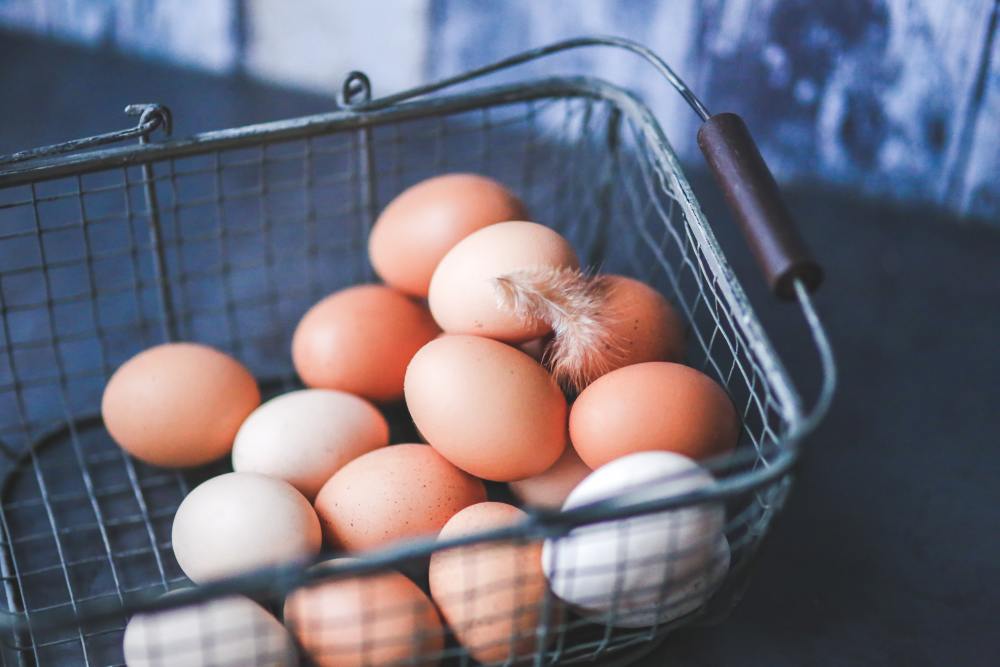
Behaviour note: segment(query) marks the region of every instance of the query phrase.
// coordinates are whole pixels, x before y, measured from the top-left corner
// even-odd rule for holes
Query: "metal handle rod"
[[[164,106],[154,103],[132,104],[125,107],[125,114],[132,116],[141,116],[135,127],[35,148],[0,156],[0,167],[38,158],[59,155],[83,149],[100,146],[137,137],[145,137],[162,126],[166,134],[170,136],[172,129],[172,119],[169,110]]]
[[[696,95],[662,58],[648,48],[634,41],[620,37],[596,35],[568,39],[526,51],[478,68],[447,78],[376,99],[359,107],[368,109],[383,107],[438,91],[450,87],[553,54],[585,47],[600,46],[624,49],[641,57],[651,64],[685,100],[704,122],[710,117],[709,111]]]
[[[795,280],[793,284],[794,291],[819,356],[823,381],[818,396],[813,406],[804,416],[790,436],[793,441],[797,440],[803,435],[811,432],[822,420],[830,408],[837,384],[837,368],[831,344],[813,304],[808,287],[800,280]]]

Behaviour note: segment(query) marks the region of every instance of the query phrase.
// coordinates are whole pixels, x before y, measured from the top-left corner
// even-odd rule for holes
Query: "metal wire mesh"
[[[472,171],[498,178],[518,193],[538,221],[552,225],[568,237],[588,264],[642,278],[668,295],[690,323],[689,362],[725,385],[743,417],[743,469],[767,466],[780,449],[794,407],[767,370],[779,365],[745,313],[735,313],[724,263],[693,219],[680,174],[667,165],[642,124],[609,99],[583,94],[489,104],[449,113],[429,111],[408,118],[334,130],[321,126],[299,138],[277,141],[265,134],[237,146],[163,155],[140,165],[106,167],[0,189],[0,442],[5,458],[1,508],[3,605],[22,622],[4,638],[4,663],[121,665],[125,617],[56,628],[38,621],[48,611],[70,609],[83,616],[94,601],[127,600],[135,591],[170,590],[186,582],[171,552],[170,526],[175,509],[189,489],[227,464],[182,473],[155,468],[129,458],[110,440],[98,416],[103,386],[117,365],[148,346],[171,339],[200,341],[231,353],[248,366],[271,395],[297,386],[288,353],[293,327],[312,303],[338,288],[374,278],[365,253],[367,231],[378,211],[401,189],[426,177],[449,171]],[[667,630],[663,624],[622,628],[627,611],[614,606],[591,614],[567,608],[546,588],[542,600],[516,595],[531,580],[525,572],[502,572],[487,583],[497,594],[470,583],[464,594],[494,607],[499,623],[525,616],[490,654],[498,659],[533,658],[540,664],[589,659],[647,643]],[[707,609],[725,609],[739,592],[741,573],[784,495],[785,481],[724,501],[730,575]],[[376,604],[369,618],[323,618],[324,627],[355,629],[363,648],[360,664],[387,661],[371,652],[402,645],[400,664],[432,664],[438,658],[466,664],[475,658],[451,633],[441,645],[422,644],[420,637],[387,635],[394,614],[416,614],[413,608]],[[212,634],[205,619],[198,631],[216,646],[193,643],[190,650],[212,653],[202,664],[281,664],[280,647],[246,658],[245,643],[268,635],[242,627]],[[651,581],[654,616],[668,607],[701,607],[705,596],[663,598],[664,581]],[[620,531],[655,530],[640,520],[613,524]],[[644,565],[627,554],[615,561],[622,571]],[[427,564],[401,561],[396,568],[419,573]],[[564,562],[559,570],[583,578],[589,575]],[[400,418],[392,425],[398,434],[410,427]],[[462,559],[475,573],[472,551]],[[214,612],[205,606],[197,613],[207,620]]]

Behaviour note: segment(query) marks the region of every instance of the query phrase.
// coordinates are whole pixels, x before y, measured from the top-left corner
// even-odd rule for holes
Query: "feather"
[[[558,382],[569,391],[578,392],[590,382],[614,367],[615,360],[621,356],[622,350],[614,339],[603,309],[609,285],[605,277],[569,267],[541,267],[510,272],[495,279],[495,289],[499,306],[512,312],[526,322],[544,322],[552,327],[553,338],[543,357],[543,361]]]

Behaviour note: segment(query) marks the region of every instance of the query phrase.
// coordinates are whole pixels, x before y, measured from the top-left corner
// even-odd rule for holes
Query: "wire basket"
[[[768,263],[768,247],[788,252],[797,240],[773,220],[753,237],[776,290],[799,300],[821,354],[826,380],[816,408],[807,411],[731,271],[654,116],[638,99],[608,82],[587,78],[552,78],[446,94],[441,90],[558,51],[585,46],[619,46],[644,56],[708,122],[708,112],[662,61],[641,46],[613,38],[580,38],[535,51],[432,85],[372,101],[366,77],[355,72],[345,81],[342,108],[330,113],[164,141],[151,140],[170,125],[169,111],[155,104],[129,107],[141,120],[128,130],[9,156],[0,162],[0,422],[3,613],[0,619],[3,665],[123,664],[123,629],[134,612],[147,613],[130,633],[146,633],[128,664],[296,665],[295,651],[321,664],[562,663],[635,655],[679,624],[721,617],[737,599],[751,559],[786,494],[800,441],[822,417],[834,386],[834,362],[807,293],[816,281],[809,262]],[[667,295],[689,323],[688,362],[724,385],[742,416],[741,442],[733,455],[706,463],[716,481],[693,486],[675,478],[646,480],[627,493],[566,512],[532,510],[518,523],[442,542],[429,538],[309,569],[288,566],[192,589],[180,570],[169,544],[172,516],[185,493],[229,464],[182,471],[155,468],[124,455],[106,433],[98,413],[104,385],[116,367],[145,347],[172,340],[200,341],[232,354],[254,371],[266,397],[299,387],[288,353],[293,328],[310,305],[336,289],[375,279],[365,253],[367,231],[382,206],[405,187],[434,174],[472,171],[496,178],[516,191],[536,218],[570,238],[585,264],[641,278]],[[601,532],[619,550],[590,572],[551,552],[548,579],[597,580],[613,595],[573,605],[560,599],[537,571],[543,540],[557,546],[587,530]],[[459,572],[466,623],[439,617],[423,595],[392,597],[395,570],[426,591],[428,559],[450,562]],[[251,596],[280,618],[285,597],[297,590],[325,601],[307,622],[285,615],[300,644],[294,647],[274,617],[232,595]],[[395,442],[413,432],[404,408],[389,407]],[[718,520],[717,532],[692,540],[683,531],[710,515]],[[764,195],[737,209],[737,219],[752,228]],[[733,164],[708,156],[725,188]],[[627,554],[627,546],[652,541],[657,550]],[[504,485],[491,486],[491,498],[508,499]],[[365,613],[349,613],[360,600]]]

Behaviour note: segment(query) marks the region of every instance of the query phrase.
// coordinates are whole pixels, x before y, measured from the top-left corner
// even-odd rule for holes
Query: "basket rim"
[[[465,92],[440,94],[404,101],[388,106],[367,107],[359,106],[337,108],[332,111],[196,133],[184,138],[170,138],[160,141],[88,150],[18,162],[7,168],[0,167],[0,189],[68,176],[82,175],[107,168],[137,166],[157,161],[197,155],[208,151],[239,148],[242,144],[294,140],[337,131],[367,128],[398,121],[417,119],[433,114],[455,113],[511,103],[553,98],[589,97],[614,102],[625,90],[599,78],[583,76],[554,76],[518,82],[480,87]]]

